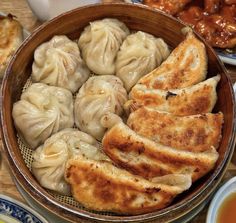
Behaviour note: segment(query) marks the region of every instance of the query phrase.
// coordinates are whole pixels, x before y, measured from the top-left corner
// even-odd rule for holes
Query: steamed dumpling
[[[41,83],[32,84],[21,96],[21,99],[13,105],[13,109],[12,113],[15,125],[18,131],[23,138],[28,144],[31,148],[35,148],[39,145],[43,143],[48,137],[62,129],[72,127],[74,123],[73,106],[73,100],[71,92],[63,88],[49,86],[45,84]]]
[[[69,90],[73,93],[77,91],[80,86],[89,78],[90,72],[84,62],[81,58],[79,49],[77,44],[65,36],[54,36],[51,40],[42,44],[35,50],[34,57],[34,62],[32,68],[32,78],[34,82],[40,82],[55,86],[63,87]]]
[[[45,143],[39,147],[34,151],[33,156],[34,160],[32,164],[32,170],[34,175],[41,185],[46,188],[66,195],[70,195],[70,189],[69,185],[65,181],[64,177],[65,165],[69,159],[74,158],[78,155],[82,155],[86,157],[91,158],[95,160],[109,160],[99,149],[97,141],[94,138],[87,134],[77,130],[68,128],[61,131],[53,135],[45,141]]]
[[[123,105],[127,99],[127,93],[120,79],[117,77],[109,75],[104,75],[100,76],[94,76],[88,79],[88,80],[81,88],[78,93],[76,97],[75,104],[75,122],[78,128],[87,133],[95,137],[96,139],[101,140],[104,134],[106,129],[102,126],[101,121],[104,115],[108,113],[114,113],[118,115],[121,115],[123,111]]]
[[[90,70],[92,70],[95,74],[104,75],[111,75],[115,74],[115,61],[117,53],[123,41],[129,33],[129,29],[127,28],[125,24],[116,19],[105,18],[105,19],[92,22],[87,26],[81,35],[78,42],[79,46],[82,51],[82,56]]]
[[[138,31],[138,32],[130,35],[126,38],[121,47],[117,55],[116,64],[116,74],[123,82],[125,87],[128,91],[137,83],[140,78],[153,70],[160,65],[162,61],[166,59],[170,52],[166,43],[160,38],[156,38],[152,35],[148,34],[144,32]]]

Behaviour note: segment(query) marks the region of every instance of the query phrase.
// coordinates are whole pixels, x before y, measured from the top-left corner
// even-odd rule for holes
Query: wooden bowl
[[[138,222],[150,221],[167,222],[175,220],[188,213],[203,202],[209,196],[219,183],[223,175],[230,160],[233,150],[235,138],[235,104],[232,85],[223,65],[219,60],[214,51],[210,46],[206,44],[208,59],[208,77],[221,73],[221,80],[217,87],[218,99],[215,111],[222,111],[224,115],[224,124],[222,134],[222,138],[219,149],[219,159],[213,171],[198,181],[186,192],[180,196],[168,207],[162,210],[147,214],[132,216],[124,216],[105,214],[97,212],[93,212],[82,208],[75,207],[59,201],[53,196],[40,186],[27,167],[20,152],[17,141],[16,132],[11,114],[13,103],[19,100],[22,89],[28,78],[30,77],[34,51],[41,43],[47,41],[55,35],[62,34],[68,35],[71,39],[75,39],[79,37],[82,30],[91,21],[108,17],[114,17],[124,22],[131,29],[144,31],[164,39],[171,47],[175,47],[185,38],[181,31],[185,25],[173,18],[155,10],[140,5],[124,4],[100,4],[76,9],[61,15],[54,19],[44,24],[40,27],[28,37],[13,58],[6,72],[2,85],[2,102],[1,113],[2,135],[4,146],[13,175],[28,194],[36,201],[52,212],[57,213],[62,217],[73,222],[78,222],[81,218],[85,222],[89,222],[95,220],[106,222],[117,222],[121,221]],[[203,42],[205,41],[199,37]]]

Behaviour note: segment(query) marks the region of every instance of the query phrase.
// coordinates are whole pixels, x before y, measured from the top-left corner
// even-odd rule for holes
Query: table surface
[[[0,11],[6,13],[10,13],[16,16],[19,21],[20,21],[24,28],[31,32],[41,24],[32,13],[25,0],[0,0]],[[5,194],[13,197],[25,202],[23,198],[18,191],[11,177],[9,168],[6,159],[4,158],[4,154],[2,151],[2,157],[0,161],[0,194]],[[205,209],[199,213],[190,223],[205,223],[207,208],[203,208]],[[233,176],[236,176],[236,166],[231,163],[228,168],[223,180],[227,180]],[[232,66],[226,65],[226,67],[233,82],[236,82],[236,67]],[[104,2],[111,2],[116,0],[104,0]],[[0,150],[2,150],[1,145]]]

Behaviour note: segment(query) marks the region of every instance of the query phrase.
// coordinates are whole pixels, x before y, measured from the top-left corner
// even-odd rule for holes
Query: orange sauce
[[[236,221],[236,192],[232,194],[225,198],[219,209],[219,211],[217,217],[217,223],[235,223]]]

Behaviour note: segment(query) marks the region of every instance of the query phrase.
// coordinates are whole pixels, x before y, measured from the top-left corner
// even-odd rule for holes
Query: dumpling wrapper
[[[101,140],[106,130],[106,128],[101,124],[101,120],[103,116],[109,113],[113,113],[118,115],[122,115],[123,111],[123,106],[127,99],[127,93],[124,87],[122,81],[118,77],[111,75],[101,75],[99,76],[94,76],[88,79],[85,83],[80,89],[76,96],[74,108],[75,120],[76,126],[81,130],[91,135],[97,139],[97,140]]]
[[[94,159],[103,160],[109,160],[99,149],[99,145],[95,139],[89,135],[75,129],[68,128],[61,131],[53,135],[45,141],[45,143],[39,147],[33,152],[33,156],[32,171],[34,175],[39,182],[43,187],[65,195],[70,195],[70,187],[64,178],[65,167],[68,160],[75,157],[79,155],[83,155]]]
[[[187,174],[191,175],[193,181],[195,181],[203,176],[213,169],[218,158],[218,153],[214,147],[211,148],[203,152],[198,152],[186,151],[162,145],[149,139],[139,135],[122,122],[121,121],[106,132],[102,142],[103,148],[104,151],[115,164],[126,169],[134,174],[136,174],[146,178],[152,178],[158,176],[163,176],[169,174]]]
[[[131,113],[127,121],[127,125],[138,134],[141,135],[161,144],[178,149],[186,150],[193,152],[201,152],[209,150],[212,146],[216,149],[218,148],[221,137],[221,130],[223,122],[223,114],[220,112],[216,114],[209,113],[197,115],[179,117],[169,113],[160,112],[152,108],[142,107]]]
[[[188,31],[187,35],[185,40],[178,45],[171,53],[169,57],[157,68],[151,72],[140,79],[138,83],[144,85],[148,88],[167,90],[171,89],[184,88],[198,83],[205,80],[207,72],[207,56],[205,46],[200,40],[196,38],[192,31]]]
[[[80,37],[78,43],[82,53],[82,56],[90,70],[99,75],[115,75],[115,60],[119,49],[123,41],[130,32],[126,25],[122,22],[116,19],[109,18],[105,18],[105,19],[93,21],[85,28]]]
[[[123,214],[140,214],[147,213],[164,208],[170,204],[176,195],[177,195],[188,189],[191,185],[191,177],[188,175],[170,175],[153,179],[153,182],[144,179],[138,176],[133,175],[126,171],[117,167],[110,162],[88,159],[83,156],[82,156],[69,160],[66,167],[65,176],[66,181],[71,185],[73,197],[87,208],[98,211],[106,211]]]
[[[174,89],[167,91],[166,90],[152,89],[147,88],[145,85],[138,84],[133,87],[130,93],[130,98],[133,99],[126,102],[125,107],[126,111],[131,112],[139,107],[144,106],[151,107],[164,112],[168,112],[178,116],[185,116],[211,112],[214,107],[217,100],[217,96],[216,89],[217,85],[220,80],[220,75],[218,75],[192,86],[180,89]]]
[[[4,74],[6,68],[11,58],[11,57],[23,41],[23,30],[21,25],[18,21],[14,19],[12,15],[9,14],[8,16],[0,16],[0,78],[2,78]]]
[[[138,81],[141,77],[147,74],[161,64],[162,61],[166,59],[170,52],[168,47],[162,38],[157,38],[150,34],[140,31],[138,32],[128,35],[122,44],[116,58],[116,75],[122,80],[127,91],[129,91]]]
[[[71,127],[74,125],[73,102],[73,98],[71,92],[66,89],[58,87],[51,86],[41,83],[34,83],[22,93],[20,100],[13,104],[13,109],[12,114],[16,128],[17,128],[18,132],[30,147],[33,149],[42,144],[48,137],[62,129]]]
[[[44,43],[37,47],[34,53],[34,60],[32,68],[32,80],[35,82],[39,82],[68,89],[73,93],[76,92],[89,77],[90,76],[90,72],[80,55],[80,51],[76,42],[74,42],[64,35],[55,36],[47,42]]]

